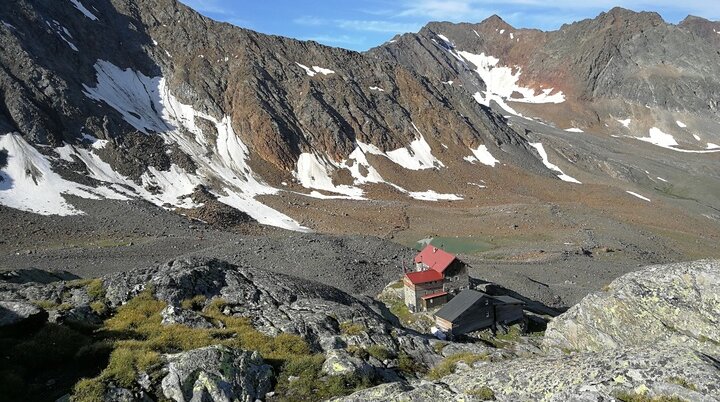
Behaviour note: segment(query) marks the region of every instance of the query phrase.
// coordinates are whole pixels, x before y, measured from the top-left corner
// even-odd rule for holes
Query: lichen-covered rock
[[[67,313],[61,315],[60,321],[64,323],[73,324],[84,326],[98,326],[102,325],[103,319],[95,312],[92,309],[88,304],[84,304],[70,309]]]
[[[719,382],[720,371],[711,358],[687,348],[660,348],[647,347],[639,349],[620,349],[604,352],[590,352],[567,355],[549,356],[527,359],[517,359],[499,363],[481,364],[470,370],[446,377],[442,381],[460,392],[469,392],[483,386],[491,388],[499,400],[516,401],[566,401],[570,395],[579,395],[586,392],[593,392],[608,398],[619,393],[647,393],[651,395],[677,396],[689,400],[697,400],[702,394],[720,398]]]
[[[372,367],[367,363],[361,359],[350,355],[346,350],[340,349],[329,351],[326,355],[326,359],[322,367],[323,372],[329,375],[335,376],[346,375],[357,377],[369,378],[372,375],[373,371]]]
[[[212,346],[166,356],[168,361],[167,374],[162,381],[162,392],[165,397],[177,402],[228,402],[232,401],[251,402],[262,397],[272,389],[272,368],[264,362],[257,352],[250,352],[219,346]]]
[[[611,283],[607,291],[591,294],[549,324],[545,334],[544,347],[558,349],[595,351],[632,346],[655,345],[663,344],[689,347],[720,357],[720,261],[698,261],[691,263],[682,263],[653,266],[623,276]]]
[[[195,311],[185,309],[171,305],[169,305],[161,311],[162,320],[162,324],[167,325],[172,325],[174,324],[187,326],[193,328],[202,328],[207,329],[215,327],[212,322]]]
[[[0,328],[13,326],[21,324],[25,322],[36,320],[43,320],[47,318],[47,314],[39,308],[30,303],[18,301],[0,301]]]
[[[693,262],[650,267],[617,279],[607,292],[590,296],[558,318],[549,326],[544,344],[551,353],[499,361],[484,361],[462,368],[432,384],[386,385],[359,392],[341,400],[405,401],[436,397],[440,400],[467,400],[490,392],[499,401],[615,401],[621,396],[644,395],[651,399],[664,397],[690,401],[720,401],[720,358],[718,337],[720,309],[720,263],[716,261]],[[452,344],[443,350],[443,355],[460,349]],[[445,392],[441,396],[432,392]]]
[[[344,401],[345,402],[384,402],[389,401],[422,402],[452,401],[468,400],[467,395],[462,397],[451,390],[445,384],[428,382],[423,382],[413,386],[397,382],[379,385],[365,390],[359,391],[345,397],[333,399],[334,402]]]
[[[518,402],[523,401],[612,401],[619,394],[646,394],[650,396],[672,396],[690,401],[717,400],[720,396],[720,370],[712,358],[687,348],[658,348],[649,347],[641,349],[613,350],[605,352],[591,352],[517,359],[500,362],[477,362],[472,368],[458,371],[430,385],[425,383],[407,388],[385,385],[362,391],[340,400],[349,401],[398,401],[421,400],[428,392],[431,396],[423,400],[458,400],[472,400],[471,396],[488,387],[498,401]]]
[[[104,402],[151,402],[153,399],[148,396],[145,392],[141,391],[136,393],[128,389],[111,386],[106,391],[103,397]]]
[[[430,367],[442,358],[434,350],[427,337],[398,328],[371,307],[369,303],[332,287],[302,279],[275,273],[256,268],[236,266],[220,260],[199,258],[173,261],[156,267],[114,274],[103,279],[106,286],[106,297],[112,306],[120,306],[147,288],[152,288],[155,297],[177,307],[182,301],[201,295],[209,299],[222,299],[224,303],[223,314],[247,317],[258,330],[271,336],[287,333],[299,335],[309,343],[313,349],[325,351],[351,346],[366,348],[372,345],[382,346],[396,356],[403,351],[424,366]],[[358,330],[343,334],[342,323],[351,323]]]

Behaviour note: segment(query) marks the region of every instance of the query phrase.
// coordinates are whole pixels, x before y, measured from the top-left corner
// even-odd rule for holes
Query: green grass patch
[[[436,237],[431,240],[430,244],[437,247],[454,254],[477,254],[491,250],[496,247],[490,243],[474,237]],[[415,248],[419,250],[425,247],[424,245],[419,242],[417,242]]]
[[[393,355],[386,347],[376,344],[368,346],[367,350],[368,354],[381,362],[387,360],[392,359]]]
[[[684,378],[678,377],[673,377],[669,379],[669,382],[679,385],[687,389],[694,391],[698,391],[697,386],[691,383]]]
[[[423,365],[417,362],[408,354],[404,352],[400,352],[398,356],[398,369],[403,373],[407,375],[425,374],[427,372],[427,368]]]
[[[449,343],[445,342],[437,342],[433,345],[433,349],[434,349],[436,353],[441,354],[443,350],[447,345]]]
[[[197,295],[192,298],[181,301],[181,307],[184,309],[197,311],[201,311],[204,307],[207,301],[207,297],[203,295]]]
[[[650,396],[646,394],[642,393],[632,392],[619,392],[614,395],[619,401],[626,402],[687,402],[686,400],[675,396]]]
[[[502,341],[507,341],[514,342],[519,341],[522,335],[522,330],[518,325],[514,325],[509,327],[507,332],[498,334],[494,337]]]
[[[443,360],[430,370],[427,376],[429,380],[437,380],[455,372],[458,362],[464,362],[470,366],[479,361],[486,361],[490,359],[487,354],[477,354],[466,352],[458,353],[448,357]]]
[[[103,301],[99,300],[97,301],[91,302],[89,306],[93,312],[102,317],[108,314],[109,310],[107,304]]]
[[[339,396],[347,395],[357,390],[374,385],[369,378],[348,375],[342,376],[324,376],[321,371],[324,360],[324,354],[314,354],[287,361],[282,367],[281,372],[278,378],[278,383],[275,390],[279,401],[311,401],[324,400]]]
[[[493,390],[486,386],[481,387],[475,388],[467,392],[467,394],[472,396],[479,400],[486,401],[496,400]]]
[[[103,283],[102,279],[92,279],[85,285],[89,298],[94,301],[100,300],[105,298],[106,292]]]
[[[501,333],[493,334],[488,330],[483,332],[479,334],[479,338],[483,341],[492,346],[499,349],[507,348],[520,340],[522,335],[522,331],[519,325],[514,325],[509,328],[507,333]]]
[[[362,324],[348,321],[340,324],[340,330],[342,334],[353,336],[354,335],[359,335],[365,332],[367,328]]]
[[[403,299],[395,297],[384,296],[380,298],[380,301],[384,303],[390,312],[397,317],[403,326],[411,326],[417,324],[423,324],[427,327],[434,325],[434,323],[429,316],[421,314],[413,314],[406,305]]]
[[[223,324],[223,328],[208,329],[194,328],[178,325],[162,325],[161,311],[168,305],[154,298],[150,290],[146,290],[118,309],[114,316],[106,320],[101,331],[106,338],[111,340],[112,349],[107,366],[96,377],[82,380],[75,385],[73,401],[92,402],[102,400],[106,384],[112,381],[124,387],[134,387],[139,372],[146,372],[153,378],[161,374],[156,369],[160,367],[161,354],[179,352],[212,345],[219,345],[259,352],[263,358],[279,372],[276,394],[278,400],[315,400],[320,396],[327,398],[348,394],[359,388],[371,385],[369,379],[347,377],[324,377],[321,372],[324,355],[313,355],[307,342],[297,335],[283,334],[273,337],[263,334],[255,329],[248,318],[228,316],[222,313],[225,306],[225,301],[215,299],[201,312],[205,317]],[[206,299],[194,298],[183,305],[193,308],[206,304]],[[359,329],[354,324],[345,328],[351,332]]]
[[[56,309],[59,305],[59,303],[55,301],[51,300],[36,300],[32,302],[33,305],[44,310],[51,310]]]
[[[403,289],[404,287],[404,283],[401,279],[401,281],[399,281],[392,283],[392,284],[388,286],[393,289]]]

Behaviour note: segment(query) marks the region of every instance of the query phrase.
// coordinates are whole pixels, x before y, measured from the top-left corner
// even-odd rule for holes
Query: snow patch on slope
[[[665,133],[657,127],[652,127],[649,131],[649,137],[631,137],[638,140],[650,143],[657,146],[679,152],[688,153],[711,153],[720,152],[720,149],[711,148],[709,143],[707,150],[689,150],[677,148],[678,144],[672,135]]]
[[[451,201],[462,200],[463,198],[455,194],[448,194],[438,193],[432,190],[428,190],[423,192],[408,192],[409,196],[415,199],[426,201],[437,201],[446,200]]]
[[[71,41],[73,38],[69,31],[56,20],[52,20],[52,24],[50,21],[46,21],[46,23],[50,28],[54,30],[57,35],[74,51],[77,52],[79,51],[75,44]]]
[[[52,170],[50,160],[28,143],[18,134],[12,133],[0,136],[0,149],[7,151],[7,165],[0,170],[0,204],[13,208],[44,215],[58,215],[62,216],[82,214],[82,212],[71,205],[64,199],[63,195],[72,195],[89,199],[96,199],[107,198],[121,200],[128,199],[122,195],[106,187],[93,188],[66,180]]]
[[[669,148],[678,145],[678,144],[672,135],[662,132],[659,128],[654,127],[649,130],[649,137],[638,137],[637,139],[657,145],[661,147]]]
[[[617,121],[624,126],[624,127],[629,128],[630,124],[632,120],[632,119],[629,118],[627,119],[622,120],[618,119]]]
[[[364,149],[369,146],[358,141],[355,149],[349,156],[347,161],[343,161],[340,165],[340,167],[348,169],[354,179],[354,184],[358,185],[368,183],[384,183],[385,181],[378,172],[368,161]],[[364,173],[360,170],[362,166]]]
[[[464,157],[463,159],[473,164],[479,162],[485,165],[493,167],[500,162],[490,153],[485,145],[479,145],[477,149],[471,149],[473,156]]]
[[[553,94],[554,88],[545,88],[538,94],[535,89],[520,86],[518,82],[521,74],[520,68],[513,74],[513,68],[499,65],[500,59],[484,54],[475,54],[459,50],[458,54],[465,60],[475,65],[477,73],[487,86],[484,94],[478,92],[473,95],[476,101],[488,107],[491,101],[498,103],[502,108],[515,115],[521,115],[504,102],[509,101],[527,103],[561,103],[565,101],[565,95],[559,91]],[[520,94],[520,98],[511,96]]]
[[[176,199],[177,194],[186,191],[194,185],[204,184],[213,190],[219,201],[243,211],[261,223],[293,230],[307,230],[291,218],[257,201],[255,197],[260,195],[275,194],[278,190],[257,179],[248,165],[249,151],[247,147],[234,132],[229,115],[219,119],[196,110],[190,105],[183,104],[171,94],[163,77],[148,77],[139,72],[129,69],[123,70],[107,61],[98,61],[95,66],[97,73],[97,83],[95,87],[84,86],[86,97],[104,102],[118,111],[129,124],[146,134],[153,132],[161,135],[167,144],[175,144],[194,161],[197,168],[195,172],[187,172],[176,166],[168,172],[148,171],[142,178],[144,186],[159,185],[167,195],[149,196],[142,190],[135,188],[139,196],[159,205],[188,206],[185,199]],[[105,181],[123,184],[125,180],[106,164],[96,172],[105,176]],[[213,142],[200,127],[199,121],[210,122],[214,127]],[[99,164],[92,153],[84,155],[95,165]]]
[[[627,191],[625,192],[633,196],[648,202],[650,202],[652,201],[648,198],[637,193],[631,191]]]
[[[312,77],[319,73],[325,75],[333,74],[336,73],[332,70],[324,68],[318,66],[314,66],[311,68],[304,65],[296,62],[297,65],[304,69],[307,75],[311,77]]]
[[[420,131],[417,128],[413,122],[412,125],[418,135],[407,147],[394,150],[383,154],[379,149],[371,150],[371,153],[376,153],[385,156],[397,164],[409,170],[417,170],[430,169],[437,166],[444,167],[444,164],[433,155],[431,148]]]
[[[88,18],[93,21],[95,21],[99,19],[86,8],[83,5],[79,0],[70,0],[70,1],[74,6],[77,9]]]
[[[156,205],[161,206],[168,204],[178,207],[187,208],[197,207],[188,196],[196,186],[202,183],[198,177],[189,174],[176,165],[172,165],[169,171],[160,171],[153,167],[149,167],[147,172],[141,176],[139,184],[115,171],[111,166],[91,150],[86,149],[67,144],[62,147],[54,149],[63,160],[72,160],[72,155],[85,165],[88,172],[88,176],[96,180],[107,183],[110,188],[129,197],[141,198],[151,202]],[[147,190],[151,187],[154,191]]]
[[[123,70],[109,62],[100,60],[95,64],[97,82],[94,88],[83,84],[84,93],[88,98],[105,103],[120,113],[124,120],[140,131],[146,134],[150,132],[166,132],[172,129],[159,113],[155,105],[160,103],[160,96],[159,89],[163,77],[148,77],[141,73],[130,68]]]
[[[344,195],[350,199],[363,199],[363,190],[356,187],[344,185],[334,185],[331,176],[337,166],[324,158],[318,158],[318,156],[312,153],[302,153],[298,158],[296,170],[294,174],[296,178],[304,188],[322,190]]]
[[[543,143],[529,143],[529,145],[533,146],[538,152],[542,159],[544,165],[549,169],[559,173],[558,176],[561,180],[569,182],[578,184],[582,184],[581,182],[574,178],[568,175],[564,174],[558,166],[553,164],[549,162],[548,156],[542,144]]]

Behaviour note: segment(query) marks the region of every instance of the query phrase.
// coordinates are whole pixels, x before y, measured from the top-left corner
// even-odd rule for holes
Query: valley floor
[[[252,224],[221,229],[164,210],[144,202],[107,201],[97,202],[73,197],[68,199],[84,211],[85,215],[61,217],[37,215],[1,207],[0,270],[37,269],[67,271],[80,277],[87,278],[154,265],[187,255],[216,258],[236,264],[263,268],[325,283],[356,295],[375,296],[389,283],[401,277],[403,264],[409,264],[419,241],[432,239],[433,243],[459,255],[472,266],[471,276],[480,281],[493,282],[523,297],[557,308],[570,307],[590,292],[600,289],[623,274],[649,264],[720,256],[713,233],[683,233],[684,228],[668,229],[672,222],[653,228],[643,222],[651,219],[639,212],[636,218],[623,222],[578,205],[549,203],[492,205],[481,196],[460,202],[425,203],[421,202],[317,200],[287,195],[282,199],[288,205],[301,205],[300,222],[331,234],[298,233]]]

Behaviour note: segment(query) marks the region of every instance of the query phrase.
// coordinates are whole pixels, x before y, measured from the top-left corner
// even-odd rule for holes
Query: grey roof
[[[495,299],[505,304],[523,304],[525,303],[521,301],[512,297],[504,295],[500,295],[498,296],[491,296]]]
[[[481,299],[487,295],[484,293],[473,290],[464,290],[454,297],[435,314],[436,316],[451,322],[458,318],[463,313]]]

